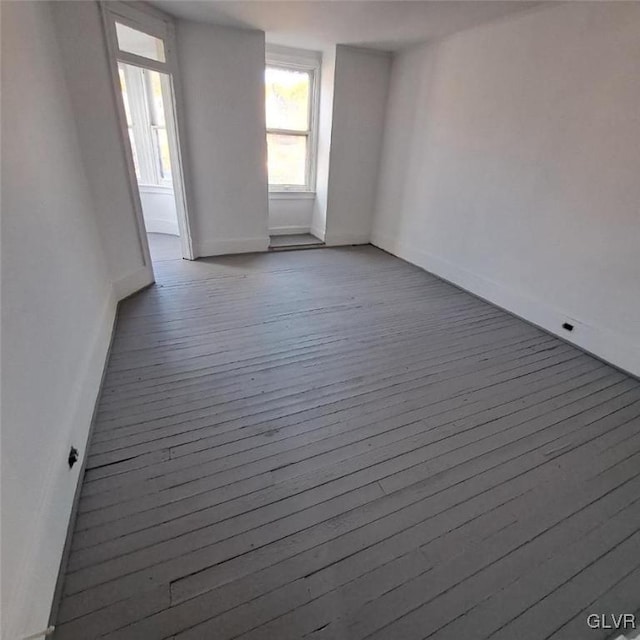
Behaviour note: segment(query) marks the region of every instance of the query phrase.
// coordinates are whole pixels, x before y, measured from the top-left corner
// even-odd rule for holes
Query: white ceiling
[[[308,48],[320,48],[324,45],[338,43],[392,51],[417,43],[440,37],[515,12],[527,10],[542,3],[536,1],[520,0],[297,0],[284,1],[263,0],[153,0],[151,4],[177,17],[198,21],[250,29],[258,29],[266,32],[268,41]]]

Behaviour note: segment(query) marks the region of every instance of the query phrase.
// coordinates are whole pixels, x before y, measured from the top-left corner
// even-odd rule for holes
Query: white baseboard
[[[4,612],[5,616],[11,615],[11,619],[2,622],[6,637],[18,640],[47,628],[74,500],[87,448],[91,424],[105,366],[115,322],[117,302],[112,292],[107,298],[94,337],[68,397],[69,416],[63,423],[55,426],[60,431],[57,449],[50,452],[50,463],[48,468],[40,470],[46,479],[38,504],[32,505],[32,525],[28,539],[24,540],[25,560],[10,604]],[[72,444],[80,451],[81,460],[70,470],[65,462]]]
[[[144,221],[147,233],[158,233],[178,236],[180,235],[177,220],[173,222],[165,220],[150,218],[145,218]]]
[[[269,245],[269,236],[263,236],[265,237],[225,239],[199,242],[197,246],[197,257],[206,257],[222,255],[268,251]]]
[[[151,266],[145,266],[126,276],[113,283],[113,288],[115,299],[119,301],[147,286],[154,282],[153,272]]]
[[[282,226],[278,227],[269,227],[269,235],[286,235],[307,234],[311,232],[309,226]]]
[[[370,240],[370,234],[334,234],[326,233],[324,240],[327,246],[335,246],[354,245],[369,244]]]
[[[372,244],[426,270],[431,273],[571,343],[585,351],[635,376],[640,376],[640,348],[634,347],[631,341],[605,328],[595,326],[570,314],[564,310],[555,308],[540,300],[535,299],[507,288],[503,285],[460,267],[440,257],[432,255],[405,242],[374,232],[371,239]],[[569,322],[575,326],[570,334],[562,329],[563,322]]]

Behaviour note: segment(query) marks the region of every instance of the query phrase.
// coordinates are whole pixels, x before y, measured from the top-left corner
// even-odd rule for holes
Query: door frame
[[[121,135],[126,152],[129,179],[134,195],[133,199],[139,236],[145,262],[151,268],[151,263],[141,201],[127,125],[118,69],[119,62],[157,71],[162,74],[163,99],[169,144],[174,195],[183,258],[190,260],[196,259],[193,247],[189,209],[189,197],[185,176],[185,153],[183,145],[184,136],[180,134],[184,130],[180,116],[182,112],[180,95],[179,72],[176,56],[175,27],[171,17],[150,7],[135,7],[125,2],[109,0],[100,2],[104,31]],[[166,62],[161,62],[119,50],[115,25],[116,21],[120,23],[163,40]]]

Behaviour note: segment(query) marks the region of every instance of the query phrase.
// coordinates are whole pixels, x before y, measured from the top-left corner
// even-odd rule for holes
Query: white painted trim
[[[157,71],[161,73],[167,73],[167,67],[166,63],[160,62],[118,49],[117,57],[119,61],[132,66]],[[117,23],[121,23],[118,19]]]
[[[288,225],[290,226],[269,227],[269,235],[285,235],[306,234],[310,233],[310,228],[307,226],[302,226]]]
[[[187,195],[188,191],[185,178],[185,155],[183,141],[185,137],[181,134],[184,130],[178,115],[181,109],[180,86],[178,73],[174,73],[163,78],[163,97],[172,171],[173,187],[182,253],[185,259],[191,260],[195,259]],[[172,27],[169,31],[169,39],[172,51],[176,51],[175,42],[175,31]]]
[[[162,78],[165,115],[172,167],[173,186],[183,257],[190,260],[195,258],[188,205],[191,200],[185,180],[183,132],[184,129],[180,115],[182,103],[176,52],[175,29],[173,19],[168,15],[144,5],[144,10],[124,2],[102,0],[100,4],[106,43],[112,74],[112,90],[116,104],[121,133],[122,144],[125,150],[138,229],[138,235],[145,265],[151,265],[151,261],[140,197],[132,154],[128,138],[127,124],[121,92],[117,64],[121,54],[118,47],[115,31],[115,20],[122,20],[131,26],[163,40],[165,51],[166,63],[155,63],[140,57],[139,66],[155,69],[164,74]]]
[[[369,234],[325,234],[324,240],[327,246],[359,245],[363,244],[367,244],[370,242],[370,238]],[[312,233],[316,234],[312,230]]]
[[[160,39],[165,39],[167,34],[167,30],[172,21],[171,17],[157,9],[145,4],[136,3],[119,0],[108,0],[108,10],[122,23]],[[163,64],[170,64],[169,58],[166,54],[166,42],[165,44],[165,54],[166,62]]]
[[[233,238],[202,242],[198,246],[198,257],[207,257],[220,255],[259,252],[264,252],[268,250],[269,244],[269,236],[264,237],[244,238]]]
[[[317,196],[315,191],[300,190],[298,191],[292,190],[286,191],[276,190],[269,191],[269,200],[313,200]]]
[[[128,183],[130,195],[135,215],[136,229],[144,266],[152,270],[150,253],[145,231],[141,199],[138,189],[132,152],[128,139],[128,130],[122,95],[120,89],[120,82],[117,61],[117,49],[114,16],[109,12],[113,9],[105,2],[99,2],[103,31],[108,61],[111,73],[111,91],[120,128],[120,141],[126,161],[129,179]],[[115,7],[120,3],[114,3]]]
[[[47,468],[40,470],[46,479],[38,504],[33,505],[32,516],[33,523],[23,549],[31,551],[25,556],[20,575],[20,581],[15,590],[9,608],[19,610],[13,616],[14,620],[26,621],[24,628],[7,628],[7,638],[22,638],[39,633],[48,620],[39,618],[40,612],[32,610],[33,594],[39,592],[42,585],[42,576],[55,576],[50,590],[51,596],[50,609],[53,604],[54,593],[67,533],[68,522],[72,512],[75,491],[63,490],[63,486],[71,480],[77,489],[88,446],[88,438],[114,328],[117,306],[112,290],[106,297],[101,316],[94,337],[68,399],[69,414],[67,420],[56,426],[60,431],[56,450],[50,452],[50,462]],[[65,464],[72,443],[80,451],[82,459],[71,470]],[[51,540],[60,540],[59,552],[55,555],[50,552]],[[52,531],[49,523],[59,523],[64,526],[64,530]],[[59,517],[61,512],[67,514],[66,518]],[[55,516],[50,515],[55,510]]]
[[[309,147],[307,155],[306,178],[306,184],[302,190],[299,186],[273,185],[276,192],[293,191],[315,191],[317,179],[317,160],[319,129],[320,90],[322,53],[316,51],[299,49],[266,43],[265,49],[265,66],[273,66],[309,72],[311,80],[311,92],[309,106],[309,132],[291,132],[292,135],[306,135]],[[267,128],[267,133],[277,133],[279,130]]]
[[[371,243],[501,308],[607,362],[635,376],[640,376],[640,348],[617,334],[605,328],[591,325],[580,319],[571,316],[564,310],[552,307],[542,300],[532,298],[507,288],[503,285],[460,267],[442,258],[385,235],[373,232]],[[561,324],[567,321],[574,325],[574,330],[570,333],[563,330]]]
[[[149,267],[143,267],[113,283],[113,290],[115,299],[119,301],[153,283],[154,281],[153,270]]]
[[[173,194],[173,187],[161,185],[147,184],[140,183],[139,188],[142,193],[152,193],[164,195]]]

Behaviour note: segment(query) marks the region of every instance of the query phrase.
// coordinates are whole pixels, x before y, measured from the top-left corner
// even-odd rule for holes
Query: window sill
[[[316,195],[315,191],[269,191],[269,199],[278,200],[283,200],[298,199],[300,200],[315,199]]]
[[[143,183],[139,183],[138,185],[140,192],[151,193],[155,193],[164,194],[173,193],[173,187],[168,185],[147,184]]]

